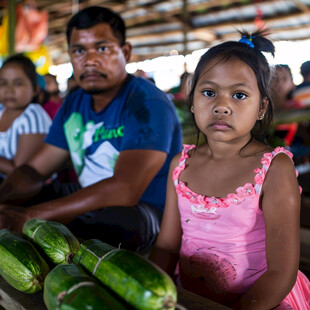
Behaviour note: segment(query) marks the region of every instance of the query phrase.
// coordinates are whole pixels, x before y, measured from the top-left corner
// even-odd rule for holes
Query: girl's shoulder
[[[283,147],[277,147],[272,150],[272,151],[264,153],[262,157],[262,164],[266,167],[273,166],[294,166],[293,158],[293,154],[289,151]]]
[[[266,183],[270,184],[274,184],[280,182],[293,182],[295,185],[297,178],[298,174],[295,168],[293,160],[293,154],[287,150],[283,147],[276,147],[273,151],[269,153],[265,153],[261,161],[263,165],[263,173],[267,178],[269,182]],[[301,187],[300,190],[301,193]]]
[[[25,108],[24,112],[35,111],[40,111],[40,112],[45,109],[38,103],[31,103]]]
[[[48,114],[42,106],[38,103],[30,103],[23,112],[22,115],[26,116],[24,117],[28,117],[31,115],[36,115],[37,117],[44,118],[46,122],[47,121],[51,119],[50,118]]]

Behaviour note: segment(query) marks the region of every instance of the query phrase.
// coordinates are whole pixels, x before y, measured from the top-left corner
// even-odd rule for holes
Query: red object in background
[[[46,37],[48,33],[48,15],[46,11],[41,11],[37,10],[35,6],[31,5],[23,5],[21,4],[16,6],[16,17],[15,40],[15,49],[17,52],[34,51],[38,49],[43,42]]]
[[[282,131],[286,132],[285,136],[283,139],[284,142],[286,146],[290,146],[291,145],[296,134],[298,128],[298,124],[297,122],[293,122],[293,123],[284,124],[280,124],[276,126],[276,130],[278,131]]]
[[[262,19],[263,19],[263,12],[259,6],[257,6],[256,11],[256,16],[254,20],[254,22],[255,26],[259,29],[261,29],[265,27],[265,25]]]

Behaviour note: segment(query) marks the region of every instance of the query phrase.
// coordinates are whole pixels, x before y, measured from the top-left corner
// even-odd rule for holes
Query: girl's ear
[[[34,90],[32,101],[34,103],[39,103],[39,99],[40,89],[41,89],[39,85],[36,85],[35,89]]]
[[[40,87],[41,86],[37,85],[36,86],[34,90],[34,97],[38,96],[39,95]]]
[[[269,105],[269,101],[267,97],[265,97],[264,99],[263,97],[262,103],[260,109],[259,113],[264,115],[266,113],[268,105]]]

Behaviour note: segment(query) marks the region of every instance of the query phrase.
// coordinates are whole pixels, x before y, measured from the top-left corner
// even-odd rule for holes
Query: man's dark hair
[[[308,75],[310,74],[310,61],[308,61],[304,62],[301,66],[300,71],[302,75],[304,78]]]
[[[126,38],[126,29],[125,24],[123,20],[120,15],[107,8],[98,6],[92,6],[84,9],[80,11],[71,18],[68,23],[67,28],[66,34],[68,46],[70,45],[70,39],[73,28],[75,28],[79,30],[86,29],[90,28],[97,24],[104,23],[109,24],[115,36],[119,41],[121,46],[125,44]]]

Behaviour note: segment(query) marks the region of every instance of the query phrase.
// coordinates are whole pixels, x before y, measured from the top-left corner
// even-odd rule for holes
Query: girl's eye
[[[246,98],[247,96],[243,93],[236,93],[233,95],[233,99],[234,98],[238,100],[242,100]]]
[[[214,97],[215,95],[215,93],[211,90],[205,90],[204,92],[203,90],[203,95],[207,97]]]

